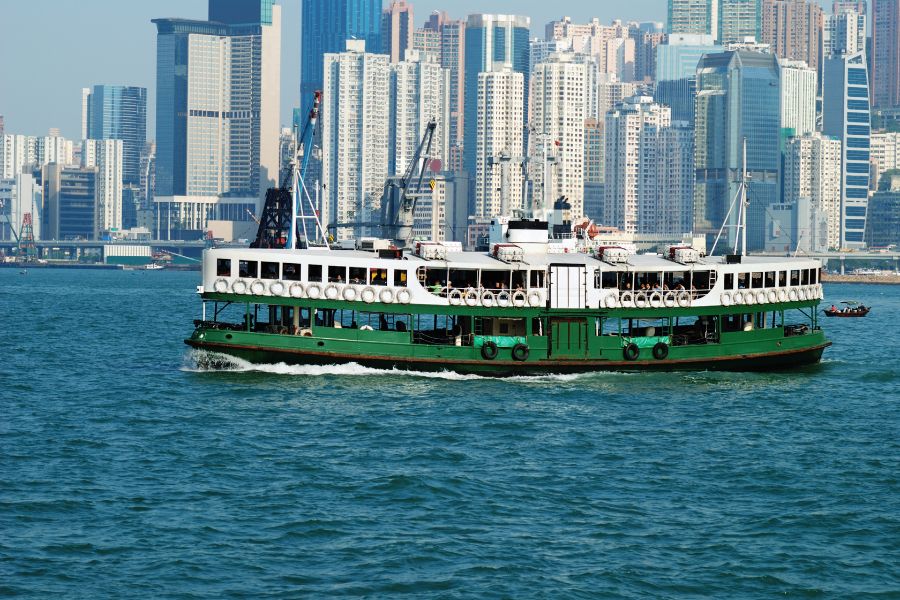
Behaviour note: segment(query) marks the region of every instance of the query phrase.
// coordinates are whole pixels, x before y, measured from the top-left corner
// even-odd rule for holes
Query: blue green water
[[[787,374],[608,374],[504,380],[378,372],[357,367],[316,368],[236,365],[229,371],[199,372],[182,342],[199,314],[196,273],[32,271],[0,270],[0,594],[37,598],[406,597],[427,598],[900,598],[900,339],[900,287],[827,285],[826,302],[854,298],[875,306],[868,318],[824,322],[834,343],[821,366]]]

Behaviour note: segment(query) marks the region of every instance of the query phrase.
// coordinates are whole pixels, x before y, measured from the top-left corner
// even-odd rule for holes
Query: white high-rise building
[[[601,74],[616,75],[621,81],[633,81],[635,77],[636,43],[629,25],[617,19],[609,25],[603,25],[596,17],[586,24],[574,24],[568,16],[561,20],[549,23],[545,30],[545,39],[551,41],[563,41],[567,43],[567,49],[594,57]]]
[[[823,50],[824,56],[846,54],[852,54],[866,51],[866,14],[858,12],[849,7],[845,7],[830,15],[826,15],[823,39]]]
[[[65,165],[71,165],[74,161],[74,145],[72,141],[59,136],[29,136],[14,134],[7,134],[1,137],[2,145],[0,149],[0,178],[7,179],[12,179],[27,165],[42,166],[52,162]]]
[[[537,64],[532,74],[530,98],[529,174],[534,186],[535,197],[542,198],[541,204],[549,209],[557,198],[566,197],[570,204],[573,218],[584,215],[585,121],[597,115],[597,65],[590,57],[569,52],[552,53],[546,61]],[[546,168],[543,159],[545,149],[555,160],[552,168]],[[543,181],[546,173],[548,181]]]
[[[109,139],[107,140],[84,140],[82,147],[82,167],[97,167],[94,215],[94,239],[99,239],[102,233],[122,228],[122,215],[123,207],[122,196],[123,186],[122,182],[124,159],[124,141]]]
[[[815,108],[817,84],[817,71],[809,67],[802,61],[779,60],[781,84],[781,127],[793,129],[795,137],[815,132],[816,112]]]
[[[605,183],[604,218],[607,225],[612,225],[630,233],[654,233],[644,230],[657,220],[655,208],[659,203],[658,163],[667,160],[661,140],[661,131],[671,125],[671,108],[655,103],[650,96],[635,96],[620,103],[606,114],[605,129]]]
[[[825,215],[827,222],[827,248],[840,248],[841,182],[841,140],[817,133],[787,139],[784,155],[784,204],[795,204],[802,198],[808,199],[816,210],[820,211]],[[801,242],[795,239],[795,245]]]
[[[597,110],[599,119],[604,119],[607,112],[613,109],[620,102],[635,95],[641,86],[638,82],[621,82],[616,75],[605,74],[601,73],[598,78],[597,102],[598,102]]]
[[[322,110],[323,178],[324,185],[321,214],[324,224],[341,226],[336,229],[336,239],[347,239],[373,233],[366,224],[378,221],[382,193],[389,166],[391,68],[388,56],[365,52],[365,40],[348,40],[345,53],[326,53],[324,57],[324,89]]]
[[[508,66],[495,66],[494,71],[478,73],[477,104],[479,108],[477,116],[475,191],[475,217],[490,218],[500,215],[503,196],[505,193],[509,212],[523,209],[523,197],[521,167],[524,157],[519,155],[524,144],[524,77],[522,73],[515,72]]]
[[[876,189],[881,179],[881,177],[887,170],[896,169],[900,169],[900,133],[896,132],[889,132],[885,133],[872,133],[870,139],[870,158],[874,179],[871,186]]]
[[[392,66],[391,93],[392,120],[390,151],[390,174],[401,175],[408,169],[430,120],[434,119],[437,124],[431,147],[430,158],[447,161],[449,157],[449,132],[450,120],[449,97],[450,69],[443,69],[436,58],[413,50],[406,50],[406,59]]]
[[[81,140],[88,139],[89,135],[88,128],[89,101],[91,93],[91,88],[82,88],[82,105],[81,128]]]

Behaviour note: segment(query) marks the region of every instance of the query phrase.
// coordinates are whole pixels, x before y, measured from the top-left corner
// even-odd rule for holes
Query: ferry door
[[[585,266],[581,265],[558,265],[550,264],[549,269],[549,280],[550,308],[575,309],[582,309],[586,307],[587,279]]]
[[[549,359],[568,359],[585,358],[587,351],[587,345],[588,327],[586,318],[574,318],[550,317]]]

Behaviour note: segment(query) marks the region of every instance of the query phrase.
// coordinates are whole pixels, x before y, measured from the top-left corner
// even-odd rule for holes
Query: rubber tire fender
[[[496,358],[499,352],[498,348],[495,342],[489,340],[484,343],[481,348],[481,353],[482,357],[486,360],[492,360]]]
[[[528,346],[522,343],[518,343],[512,347],[512,358],[517,361],[524,361],[528,359],[530,351]]]
[[[623,355],[625,359],[631,361],[636,360],[639,356],[640,350],[636,343],[631,342],[623,348]]]
[[[654,345],[652,352],[655,359],[659,360],[663,360],[667,357],[669,352],[669,348],[666,343],[661,341]]]

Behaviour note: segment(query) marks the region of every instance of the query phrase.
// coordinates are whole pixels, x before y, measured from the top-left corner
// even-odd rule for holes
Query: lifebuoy
[[[358,291],[356,287],[352,285],[347,285],[344,289],[342,293],[342,298],[347,301],[355,301],[358,296]]]
[[[654,308],[658,308],[662,306],[663,298],[662,292],[655,291],[650,294],[649,299],[650,306]]]
[[[298,282],[294,282],[290,287],[290,293],[291,297],[296,298],[302,298],[304,291],[303,285]]]
[[[397,301],[402,304],[407,304],[411,302],[411,292],[407,289],[404,288],[399,290],[396,295]]]
[[[494,305],[495,297],[494,293],[490,291],[483,291],[480,299],[482,306],[490,308]]]
[[[785,290],[783,289],[779,289],[777,293],[779,302],[784,302],[787,298],[787,294]]]
[[[245,294],[247,287],[246,282],[240,279],[233,282],[232,287],[232,292],[239,294]]]
[[[512,298],[513,305],[519,308],[524,307],[527,301],[527,298],[525,292],[521,290],[518,290],[513,293]]]
[[[481,348],[481,353],[482,357],[486,360],[492,360],[496,358],[499,351],[497,345],[492,341],[489,340],[484,342]]]
[[[228,280],[219,278],[221,279],[216,280],[214,284],[214,290],[219,293],[223,293],[227,291],[228,287]]]
[[[529,306],[534,307],[538,307],[541,303],[541,293],[535,290],[532,290],[528,295],[528,302]]]
[[[265,284],[260,280],[256,280],[250,284],[250,292],[254,295],[262,295],[265,290]]]
[[[631,342],[623,348],[623,355],[625,359],[631,361],[635,360],[639,357],[640,351],[639,347],[633,342]]]
[[[788,297],[791,302],[797,301],[798,297],[797,290],[793,288],[789,290]]]
[[[755,296],[753,292],[752,291],[748,291],[744,293],[744,303],[748,305],[752,305],[755,304]]]
[[[529,349],[527,345],[520,343],[518,343],[512,347],[512,358],[517,361],[525,361],[529,356]]]
[[[478,293],[475,289],[470,287],[466,290],[463,298],[466,305],[470,307],[473,307],[477,305],[479,297],[478,298]]]
[[[452,289],[448,297],[450,305],[454,306],[458,306],[462,304],[463,300],[463,295],[461,290],[457,289]]]
[[[321,295],[321,289],[319,285],[315,283],[312,283],[307,286],[306,290],[306,294],[308,298],[313,299],[318,299]]]
[[[676,292],[670,291],[665,293],[664,302],[665,307],[669,308],[673,308],[677,303]]]
[[[632,306],[634,302],[634,293],[631,291],[624,291],[621,295],[621,302],[623,306]]]
[[[285,286],[283,282],[277,280],[269,285],[269,290],[272,295],[279,296],[283,294],[285,290]]]
[[[508,291],[502,291],[497,294],[496,298],[496,302],[499,307],[504,308],[509,306],[511,301],[511,297]]]
[[[800,287],[798,291],[797,295],[800,301],[804,301],[807,299],[806,296],[806,292],[805,288]]]
[[[756,293],[756,300],[758,304],[762,304],[766,303],[766,293],[762,290]]]
[[[769,303],[773,303],[777,302],[777,292],[774,290],[769,290],[767,294],[768,301]]]
[[[726,307],[731,306],[732,302],[732,297],[730,293],[728,292],[724,292],[721,296],[721,302],[722,306]]]
[[[393,302],[394,298],[393,291],[389,288],[383,288],[379,293],[379,301],[382,303],[389,304]]]
[[[732,296],[734,304],[737,305],[743,304],[744,300],[744,296],[742,292],[740,291],[735,291]]]
[[[340,290],[336,284],[332,283],[327,285],[324,289],[324,295],[326,299],[330,300],[334,300],[338,298],[340,294]]]
[[[647,305],[647,295],[643,292],[636,292],[634,300],[634,304],[636,308],[645,308]]]
[[[653,346],[652,353],[655,359],[659,360],[663,360],[668,356],[669,350],[669,346],[664,342],[660,341]]]
[[[361,291],[360,296],[363,302],[368,303],[373,303],[377,295],[374,289],[370,285]]]
[[[618,300],[615,294],[611,294],[606,297],[605,302],[605,306],[608,308],[616,308],[618,304]]]
[[[685,308],[690,306],[691,300],[691,295],[687,290],[679,292],[677,300],[679,307]]]

